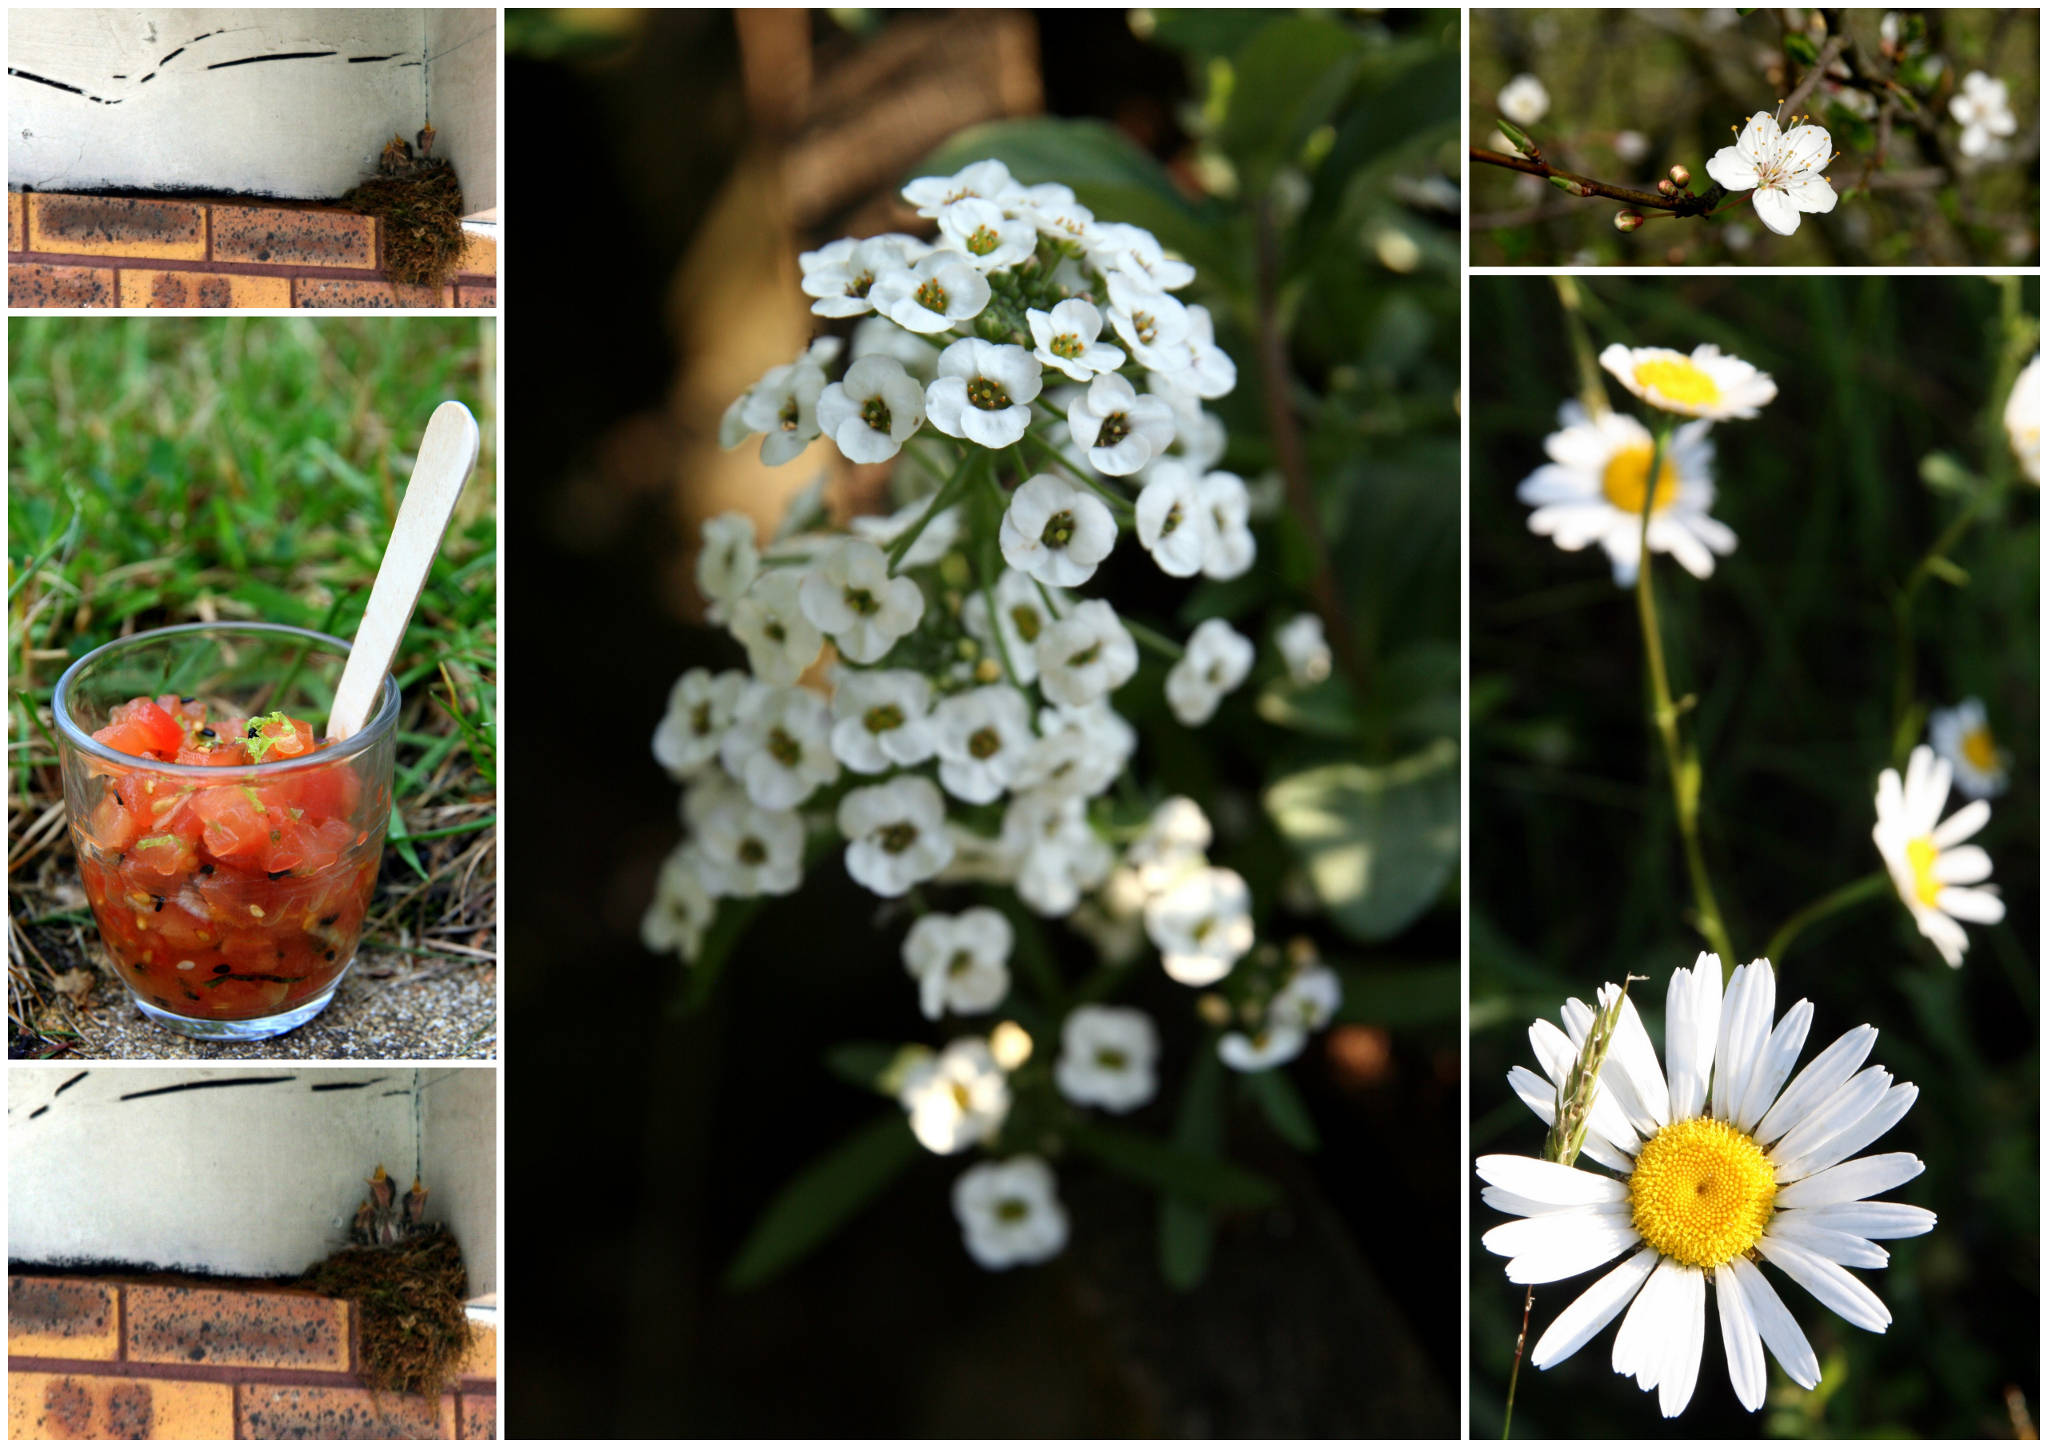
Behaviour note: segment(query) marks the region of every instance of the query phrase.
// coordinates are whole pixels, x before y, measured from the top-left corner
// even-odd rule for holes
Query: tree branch
[[[1670,196],[1604,182],[1557,168],[1538,156],[1534,158],[1507,155],[1473,146],[1467,153],[1472,161],[1570,183],[1575,189],[1570,194],[1588,197],[1597,196],[1619,201],[1635,207],[1668,212],[1677,217],[1702,216],[1713,210],[1725,193],[1718,184],[1699,194],[1682,191]]]
[[[1838,34],[1831,37],[1822,47],[1813,66],[1800,83],[1780,105],[1776,118],[1777,125],[1783,127],[1787,119],[1811,93],[1822,77],[1847,46],[1847,37]]]

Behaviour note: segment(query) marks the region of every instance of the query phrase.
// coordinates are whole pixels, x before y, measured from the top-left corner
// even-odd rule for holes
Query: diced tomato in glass
[[[175,753],[184,741],[184,730],[176,720],[155,702],[146,698],[137,698],[110,710],[110,723],[94,733],[93,738],[123,753],[149,757],[167,758]]]

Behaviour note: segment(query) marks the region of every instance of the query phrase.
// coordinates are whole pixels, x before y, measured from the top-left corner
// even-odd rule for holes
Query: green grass
[[[71,661],[118,635],[203,618],[281,622],[350,637],[358,626],[425,421],[441,400],[460,399],[478,416],[484,447],[393,667],[404,693],[393,834],[406,870],[390,869],[364,939],[375,948],[429,950],[423,936],[464,925],[464,941],[489,928],[493,869],[469,870],[472,852],[495,850],[497,596],[496,590],[495,322],[464,319],[32,319],[11,320],[9,533],[11,879],[38,917],[58,914],[33,897],[75,878],[61,829],[35,829],[61,795],[48,712],[53,683]],[[36,1023],[25,995],[47,996],[20,931],[10,938],[10,1009],[18,1034]]]

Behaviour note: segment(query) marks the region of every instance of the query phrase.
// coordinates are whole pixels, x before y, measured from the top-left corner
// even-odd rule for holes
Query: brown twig
[[[1825,73],[1846,47],[1848,42],[1845,36],[1838,34],[1831,37],[1822,47],[1813,66],[1799,84],[1780,105],[1775,122],[1782,128],[1788,118],[1813,90]]]
[[[1472,146],[1467,153],[1473,161],[1569,183],[1575,188],[1570,194],[1586,197],[1598,196],[1626,203],[1631,206],[1668,212],[1677,217],[1706,215],[1723,194],[1718,185],[1698,194],[1682,191],[1670,196],[1604,182],[1561,169],[1538,157],[1511,156]]]

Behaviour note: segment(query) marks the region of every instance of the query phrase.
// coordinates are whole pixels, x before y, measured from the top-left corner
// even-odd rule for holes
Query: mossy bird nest
[[[462,190],[452,167],[440,159],[426,159],[364,181],[343,197],[343,206],[376,218],[383,224],[386,274],[394,282],[439,287],[452,275],[464,246],[461,219],[464,212]]]
[[[394,1245],[344,1248],[310,1269],[297,1284],[329,1296],[357,1303],[362,1351],[361,1377],[372,1388],[434,1397],[445,1390],[472,1346],[476,1332],[466,1313],[467,1280],[458,1243],[443,1227],[431,1226]]]

